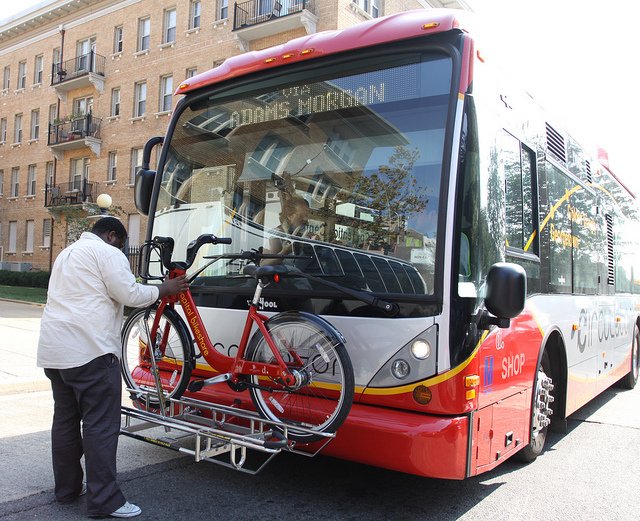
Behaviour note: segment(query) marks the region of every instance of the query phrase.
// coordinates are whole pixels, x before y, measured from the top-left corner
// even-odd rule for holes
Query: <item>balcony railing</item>
[[[104,77],[105,71],[106,58],[92,51],[87,54],[81,55],[66,61],[52,64],[52,72],[51,85],[55,86],[61,83],[92,73]]]
[[[53,146],[89,137],[97,139],[100,139],[100,133],[101,119],[94,117],[90,114],[78,117],[62,122],[49,124],[48,141],[48,146]]]
[[[235,3],[234,12],[234,21],[233,30],[236,30],[260,24],[298,13],[304,10],[314,11],[314,0],[250,0],[248,1]]]
[[[89,181],[80,177],[73,181],[45,187],[45,207],[50,207],[73,204],[81,204],[85,202],[95,202],[98,190],[98,183]]]

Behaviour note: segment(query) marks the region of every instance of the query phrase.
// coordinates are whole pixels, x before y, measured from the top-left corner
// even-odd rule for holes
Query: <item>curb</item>
[[[38,303],[13,299],[5,298],[0,297],[0,301],[10,302],[15,303],[30,305],[44,308],[45,304]]]
[[[0,396],[27,393],[33,393],[37,392],[50,391],[51,389],[50,381],[45,376],[44,380],[32,381],[25,381],[14,383],[8,383],[0,384]]]

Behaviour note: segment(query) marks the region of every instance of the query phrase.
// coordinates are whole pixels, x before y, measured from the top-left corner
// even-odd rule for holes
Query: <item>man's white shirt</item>
[[[91,232],[84,232],[78,241],[64,249],[56,258],[50,278],[47,301],[42,317],[36,364],[42,368],[63,369],[81,366],[102,355],[113,354],[120,358],[120,333],[122,325],[124,304],[131,307],[142,307],[150,305],[158,299],[159,293],[157,286],[144,285],[137,283],[124,253]]]

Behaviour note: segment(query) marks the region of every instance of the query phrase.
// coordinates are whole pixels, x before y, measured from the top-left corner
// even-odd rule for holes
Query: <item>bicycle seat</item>
[[[249,275],[257,279],[264,277],[272,277],[277,274],[283,276],[285,276],[297,270],[294,268],[284,265],[279,264],[277,265],[257,266],[252,264],[244,267],[243,272],[245,275]]]

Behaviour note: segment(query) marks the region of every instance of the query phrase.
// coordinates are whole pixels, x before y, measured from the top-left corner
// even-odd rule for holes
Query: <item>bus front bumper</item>
[[[376,407],[354,403],[348,417],[337,433],[336,438],[323,449],[322,454],[401,472],[434,478],[451,479],[464,479],[467,475],[467,462],[469,450],[469,416],[465,415],[445,417]]]

